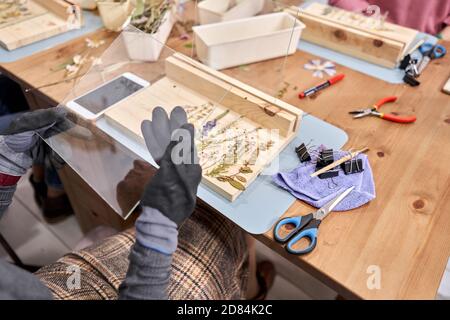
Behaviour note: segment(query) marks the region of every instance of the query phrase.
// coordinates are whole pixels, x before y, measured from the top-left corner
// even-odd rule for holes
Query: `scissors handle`
[[[313,219],[306,227],[293,238],[289,242],[286,247],[286,249],[289,253],[297,255],[303,255],[312,252],[315,248],[317,244],[318,229],[322,220]],[[309,246],[303,249],[294,249],[295,244],[303,239],[309,240]]]
[[[310,223],[314,218],[313,214],[309,214],[305,216],[300,216],[287,218],[280,220],[275,227],[274,232],[274,236],[275,240],[283,244],[289,241],[289,239],[293,237],[298,231],[302,229]],[[281,228],[288,225],[294,225],[294,228],[285,236],[284,237],[280,236],[280,232]]]
[[[441,45],[437,44],[435,45],[428,43],[426,43],[420,47],[420,51],[423,55],[428,56],[432,59],[437,59],[441,58],[446,55],[447,51],[446,48]]]

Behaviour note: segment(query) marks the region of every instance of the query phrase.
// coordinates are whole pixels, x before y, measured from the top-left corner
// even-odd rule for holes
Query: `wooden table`
[[[313,56],[303,52],[298,52],[286,60],[284,75],[280,75],[284,59],[278,59],[226,71],[226,73],[263,90],[275,92],[280,88],[280,78],[290,84],[282,99],[309,113],[343,129],[349,134],[350,139],[347,148],[370,147],[369,156],[376,183],[377,198],[368,205],[347,213],[333,214],[322,224],[317,250],[307,256],[298,257],[287,254],[283,248],[272,239],[272,232],[256,237],[263,243],[336,290],[346,298],[381,299],[434,299],[450,253],[450,167],[448,163],[450,156],[450,97],[442,93],[441,89],[450,75],[450,55],[431,64],[421,78],[422,85],[416,89],[403,85],[392,85],[338,65],[338,71],[347,74],[345,81],[324,91],[317,98],[302,101],[297,98],[297,92],[318,82],[302,66]],[[9,75],[26,87],[38,87],[61,79],[61,74],[48,72],[50,68],[72,56],[81,48],[84,38],[69,44],[61,46],[14,63],[0,65],[0,71]],[[113,212],[103,217],[99,212],[111,210],[72,172],[63,178],[79,219],[88,219],[90,223],[102,223],[119,224]],[[354,120],[348,115],[348,111],[369,105],[390,94],[400,97],[397,104],[385,107],[386,111],[417,115],[419,121],[412,125],[400,125],[373,118]],[[64,98],[71,87],[70,82],[30,92],[29,97],[39,107],[56,104]],[[285,216],[310,213],[312,208],[298,200],[285,214]],[[373,270],[381,272],[381,288],[370,290],[367,284]],[[169,43],[173,48],[190,53],[185,41],[174,38]],[[98,31],[93,37],[112,40],[116,35]],[[92,212],[96,214],[87,218]]]

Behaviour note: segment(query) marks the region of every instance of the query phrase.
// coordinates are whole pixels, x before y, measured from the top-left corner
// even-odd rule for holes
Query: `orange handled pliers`
[[[362,118],[368,116],[376,116],[383,119],[394,122],[407,124],[408,123],[413,123],[417,120],[416,116],[399,116],[392,114],[386,114],[378,111],[384,104],[396,102],[398,97],[393,96],[391,97],[387,97],[382,99],[371,108],[352,111],[350,114],[354,115],[354,118]]]

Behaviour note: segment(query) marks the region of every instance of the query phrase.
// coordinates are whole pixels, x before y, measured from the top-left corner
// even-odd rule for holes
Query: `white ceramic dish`
[[[280,12],[232,21],[193,27],[195,36],[196,50],[199,59],[205,64],[214,69],[223,69],[270,59],[292,54],[295,52],[303,29],[306,28],[304,24],[287,13]]]

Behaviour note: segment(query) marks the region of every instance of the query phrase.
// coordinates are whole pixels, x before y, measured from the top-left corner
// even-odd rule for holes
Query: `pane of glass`
[[[289,138],[289,129],[279,131],[279,121],[287,121],[291,127],[292,118],[277,106],[279,91],[284,89],[284,73],[287,55],[296,49],[298,37],[298,24],[291,14],[275,18],[274,27],[284,30],[285,36],[278,40],[279,57],[268,61],[235,66],[224,72],[269,94],[262,100],[251,93],[251,88],[244,89],[231,78],[224,78],[197,61],[202,60],[197,56],[200,47],[198,39],[191,34],[191,27],[199,24],[199,2],[188,1],[175,7],[175,12],[170,11],[162,23],[157,34],[147,34],[131,26],[127,27],[95,62],[89,71],[75,82],[71,92],[59,105],[70,111],[70,128],[45,140],[67,164],[76,172],[122,217],[126,219],[138,203],[138,199],[130,199],[129,195],[118,187],[132,168],[134,160],[144,160],[156,166],[145,145],[140,128],[142,120],[151,118],[152,110],[158,105],[170,112],[175,106],[183,106],[188,113],[189,119],[196,127],[196,142],[204,172],[203,186],[225,193],[231,199],[241,193],[242,186],[249,185],[254,178],[253,174],[263,169],[250,161],[256,153],[262,158],[272,159]],[[274,1],[260,10],[260,14],[279,12],[292,5],[293,1]],[[271,74],[269,81],[257,83],[250,81],[249,73],[266,72]],[[210,174],[231,156],[236,159],[228,167],[227,174],[219,175]],[[220,50],[214,61],[206,59],[207,64],[214,64],[230,57],[220,55]],[[238,56],[244,53],[237,50],[233,53]],[[176,18],[180,21],[172,30]],[[277,135],[272,134],[271,129],[277,129]],[[224,38],[236,36],[224,34]]]

